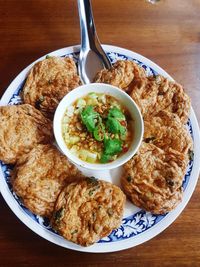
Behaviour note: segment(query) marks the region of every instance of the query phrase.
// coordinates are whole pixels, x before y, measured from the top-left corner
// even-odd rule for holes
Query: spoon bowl
[[[81,35],[81,47],[80,51],[78,68],[79,74],[82,80],[85,84],[93,82],[95,76],[97,72],[104,68],[109,69],[112,67],[111,63],[109,59],[103,49],[101,45],[97,35],[93,17],[91,4],[90,0],[78,0],[78,6],[80,23]]]

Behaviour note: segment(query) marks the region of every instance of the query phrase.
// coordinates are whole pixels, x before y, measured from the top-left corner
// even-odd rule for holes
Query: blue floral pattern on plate
[[[103,243],[114,242],[124,240],[140,234],[147,230],[156,224],[164,218],[168,214],[162,215],[155,215],[150,213],[143,210],[141,210],[125,218],[123,218],[121,226],[117,229],[112,232],[109,236],[104,238],[99,241],[99,243]],[[49,220],[40,216],[34,214],[29,211],[22,203],[19,198],[13,191],[12,186],[10,180],[10,172],[14,167],[11,165],[5,164],[0,161],[0,166],[9,189],[13,196],[16,200],[24,212],[30,216],[36,222],[49,231],[54,232],[54,231],[49,224]],[[145,71],[148,76],[153,75],[157,75],[157,72],[148,66],[137,60],[115,52],[109,52],[107,54],[113,64],[115,62],[118,60],[132,60],[145,69]],[[10,100],[8,104],[13,105],[21,104],[22,102],[20,95],[20,93],[24,85],[25,79],[16,89]],[[191,159],[188,165],[187,171],[182,183],[183,190],[185,190],[188,184],[192,170],[193,164],[193,159]],[[78,60],[79,54],[78,52],[72,53],[62,56],[65,57],[72,57],[77,64]],[[188,130],[193,139],[193,131],[192,126],[190,120],[188,120],[187,125]]]

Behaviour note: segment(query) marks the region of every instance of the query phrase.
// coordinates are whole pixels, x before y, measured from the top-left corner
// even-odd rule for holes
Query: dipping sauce
[[[115,160],[128,151],[132,142],[134,134],[133,121],[128,111],[118,100],[111,96],[106,94],[92,93],[78,99],[70,106],[65,111],[62,121],[62,135],[66,145],[71,153],[75,155],[82,160],[91,163],[107,163]]]

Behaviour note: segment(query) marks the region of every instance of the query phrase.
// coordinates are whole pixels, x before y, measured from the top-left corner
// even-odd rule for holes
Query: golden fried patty
[[[136,80],[141,76],[141,77],[145,76],[145,71],[136,64],[135,62],[127,60],[118,60],[117,62],[113,64],[112,68],[108,70],[104,69],[97,73],[97,74],[94,81],[99,83],[107,83],[118,87],[122,89],[127,90],[130,83],[132,82],[133,78]]]
[[[52,145],[48,144],[49,145],[38,145],[34,148],[27,154],[22,156],[15,167],[12,175],[12,179],[13,189],[17,195],[21,198],[24,205],[34,213],[42,216],[51,217],[53,210],[55,201],[60,191],[65,184],[66,183],[72,181],[77,178],[80,174],[76,167],[67,160],[67,158],[58,151],[57,148]]]
[[[190,110],[190,99],[188,95],[184,91],[181,85],[175,82],[171,81],[164,77],[160,75],[153,77],[154,76],[142,78],[132,82],[129,88],[130,95],[135,101],[138,105],[142,113],[143,117],[147,120],[151,117],[156,115],[160,111],[164,110],[178,115],[182,123],[186,123],[188,119]]]
[[[156,214],[163,214],[175,208],[182,198],[182,183],[185,172],[185,156],[177,151],[170,149],[166,152],[152,144],[143,143],[140,148],[138,154],[136,155],[123,166],[124,171],[121,180],[122,186],[125,193],[134,204],[139,207]]]
[[[58,199],[57,199],[51,223],[53,228],[57,230],[62,236],[68,240],[87,247],[102,238],[110,234],[110,232],[120,226],[122,217],[125,200],[125,196],[120,188],[110,183],[92,178],[86,178],[81,181],[72,183],[66,186],[59,195]]]
[[[23,105],[19,105],[1,106],[0,109],[0,159],[6,163],[10,163],[14,164],[23,154],[29,152],[36,144],[41,143],[48,143],[53,140],[53,134],[52,125],[51,121],[44,117],[41,112],[36,109],[30,105],[25,104]]]
[[[190,110],[190,99],[183,89],[181,85],[166,78],[160,75],[147,77],[145,70],[134,62],[129,60],[120,60],[114,63],[112,68],[108,70],[102,70],[98,72],[95,78],[95,82],[99,82],[106,83],[116,86],[128,92],[135,101],[139,107],[145,120],[155,115],[159,112],[163,110],[173,113],[178,115],[182,122],[182,123],[186,123],[188,119]]]
[[[150,120],[144,121],[144,142],[151,143],[162,149],[166,151],[168,151],[169,148],[177,151],[184,154],[189,155],[189,153],[192,149],[192,139],[190,135],[185,126],[181,122],[180,118],[176,114],[170,113],[172,112],[161,111],[154,117],[149,118],[149,119]]]
[[[70,91],[80,85],[80,79],[77,73],[76,66],[72,58],[67,57],[63,58],[59,57],[49,57],[35,64],[28,75],[27,80],[23,89],[22,93],[22,97],[25,103],[31,104],[44,113],[47,117],[52,117],[55,110],[58,104],[63,97]]]

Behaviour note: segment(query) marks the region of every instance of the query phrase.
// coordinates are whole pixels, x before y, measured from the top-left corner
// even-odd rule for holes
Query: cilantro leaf
[[[106,127],[107,127],[109,132],[114,133],[118,133],[120,129],[120,123],[115,119],[111,117],[108,117],[107,121],[106,122]]]
[[[109,132],[114,133],[120,133],[121,135],[125,135],[126,133],[126,124],[124,125],[122,125],[122,122],[125,121],[126,118],[125,117],[121,110],[116,107],[114,107],[109,110],[107,121],[106,124],[107,129],[108,127]]]
[[[125,117],[121,110],[116,107],[114,107],[109,110],[108,117],[112,117],[119,120],[125,120]]]
[[[125,136],[127,132],[127,130],[125,126],[122,126],[120,123],[119,131],[122,136]]]
[[[123,142],[121,140],[117,139],[111,139],[107,138],[109,139],[104,139],[104,151],[102,155],[101,156],[101,160],[100,158],[101,163],[106,163],[111,159],[113,158],[111,157],[117,154],[122,151],[122,144]]]
[[[86,127],[89,132],[93,132],[98,121],[99,120],[101,120],[99,113],[95,112],[93,108],[93,106],[87,106],[87,107],[83,109],[80,115],[81,115],[81,119],[83,123]]]
[[[110,138],[104,140],[104,154],[114,155],[122,151],[122,144],[123,142],[121,140],[117,139],[108,139]]]
[[[101,163],[106,163],[111,159],[111,155],[108,155],[103,153],[100,160]]]

